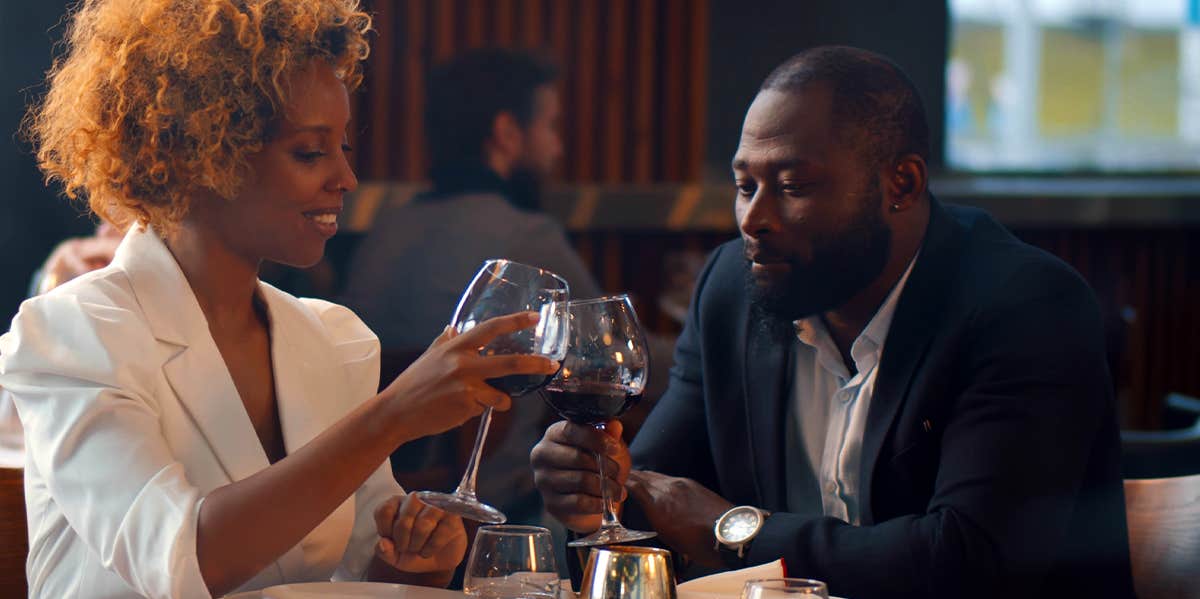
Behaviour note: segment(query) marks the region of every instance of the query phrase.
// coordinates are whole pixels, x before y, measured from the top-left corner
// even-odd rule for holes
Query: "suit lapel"
[[[785,475],[783,427],[786,412],[785,395],[789,368],[790,344],[774,339],[748,315],[746,322],[745,402],[750,431],[749,437],[752,465],[760,505],[768,509],[781,509],[786,503],[784,479]]]
[[[160,342],[178,348],[161,368],[168,383],[203,435],[231,482],[241,480],[266,467],[267,460],[224,361],[211,336],[206,319],[185,277],[171,253],[154,231],[136,227],[127,234],[113,261],[126,272],[151,329]]]
[[[872,508],[872,477],[887,435],[906,398],[912,378],[923,360],[937,328],[958,258],[957,248],[961,245],[962,229],[932,196],[930,221],[920,255],[900,298],[886,341],[867,418],[863,439],[860,478],[862,523],[866,525],[875,523]]]

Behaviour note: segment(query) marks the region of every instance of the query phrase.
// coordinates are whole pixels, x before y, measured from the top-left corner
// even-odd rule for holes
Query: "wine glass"
[[[556,565],[552,536],[548,529],[534,526],[506,526],[481,526],[475,537],[464,573],[463,590],[465,594],[482,599],[556,599],[559,587],[559,577]]]
[[[829,599],[828,591],[825,583],[817,580],[796,578],[782,578],[780,579],[768,579],[750,580],[745,583],[742,594],[740,599],[801,599],[808,598]]]
[[[460,334],[489,319],[526,311],[539,312],[540,319],[536,326],[499,337],[481,349],[481,355],[524,354],[540,355],[555,360],[561,360],[566,352],[568,326],[567,309],[570,288],[564,279],[546,270],[502,259],[496,259],[485,262],[461,297],[451,324]],[[471,520],[493,524],[503,523],[508,519],[501,511],[478,500],[475,493],[477,472],[484,442],[491,421],[492,407],[483,411],[473,450],[461,482],[454,493],[420,492],[416,494],[423,503]],[[491,385],[513,397],[538,389],[552,377],[544,375],[511,375],[486,381]]]
[[[605,422],[618,417],[641,399],[648,373],[649,353],[644,333],[628,296],[621,295],[569,302],[569,347],[559,372],[542,391],[543,398],[560,415],[571,422],[603,429]],[[573,547],[585,547],[629,542],[655,537],[656,533],[630,530],[623,527],[618,520],[606,484],[606,458],[597,454],[604,508],[601,528],[596,533],[568,544]]]

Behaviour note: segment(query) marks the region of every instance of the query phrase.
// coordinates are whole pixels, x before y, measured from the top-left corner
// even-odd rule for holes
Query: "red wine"
[[[508,375],[508,376],[486,379],[487,383],[512,397],[520,396],[540,388],[547,384],[554,375]]]
[[[622,386],[588,383],[564,385],[560,382],[554,382],[543,389],[542,394],[545,401],[564,418],[577,424],[596,425],[618,417],[641,399],[641,393],[634,394]]]

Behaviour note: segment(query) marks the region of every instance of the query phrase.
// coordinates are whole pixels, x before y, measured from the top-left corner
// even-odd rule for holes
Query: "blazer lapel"
[[[268,307],[276,398],[285,447],[289,454],[297,451],[342,417],[350,404],[344,396],[349,389],[344,370],[324,325],[315,314],[296,299],[260,281],[260,291]],[[312,531],[277,561],[285,580],[303,580],[312,563],[337,564],[352,533],[355,516],[354,496],[338,507]]]
[[[786,505],[785,484],[783,425],[786,417],[785,391],[787,386],[790,360],[791,344],[774,339],[747,315],[745,348],[745,404],[749,426],[750,451],[753,458],[751,465],[758,495],[758,505],[768,509],[781,509]]]
[[[179,348],[161,367],[170,386],[205,438],[230,481],[241,480],[266,467],[268,462],[224,361],[211,336],[206,319],[184,275],[169,250],[153,230],[135,228],[127,234],[113,261],[126,272],[142,309],[155,335],[161,342]]]
[[[961,243],[962,229],[931,195],[931,210],[930,221],[920,255],[900,298],[886,341],[867,418],[863,439],[860,478],[861,499],[861,518],[864,525],[873,524],[872,501],[872,478],[884,441],[907,395],[912,378],[923,360],[940,318],[958,257],[957,248]]]
[[[285,446],[289,454],[302,447],[343,416],[348,403],[342,395],[348,393],[348,384],[341,363],[337,361],[338,354],[322,322],[298,300],[265,283],[260,283],[260,290],[267,304],[271,322],[271,342],[276,394]]]

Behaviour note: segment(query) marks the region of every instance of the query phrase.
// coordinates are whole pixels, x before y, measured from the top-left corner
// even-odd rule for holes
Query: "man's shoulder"
[[[711,252],[697,279],[693,301],[699,302],[698,309],[700,313],[740,313],[739,307],[744,307],[748,300],[746,270],[746,261],[744,255],[744,245],[742,239],[737,238],[722,244]]]
[[[1019,239],[984,211],[977,208],[947,205],[943,208],[962,233],[960,245],[949,250],[958,253],[952,283],[958,290],[961,299],[979,306],[1025,303],[1051,298],[1072,299],[1081,302],[1094,302],[1094,296],[1089,285],[1076,270],[1057,256]]]

